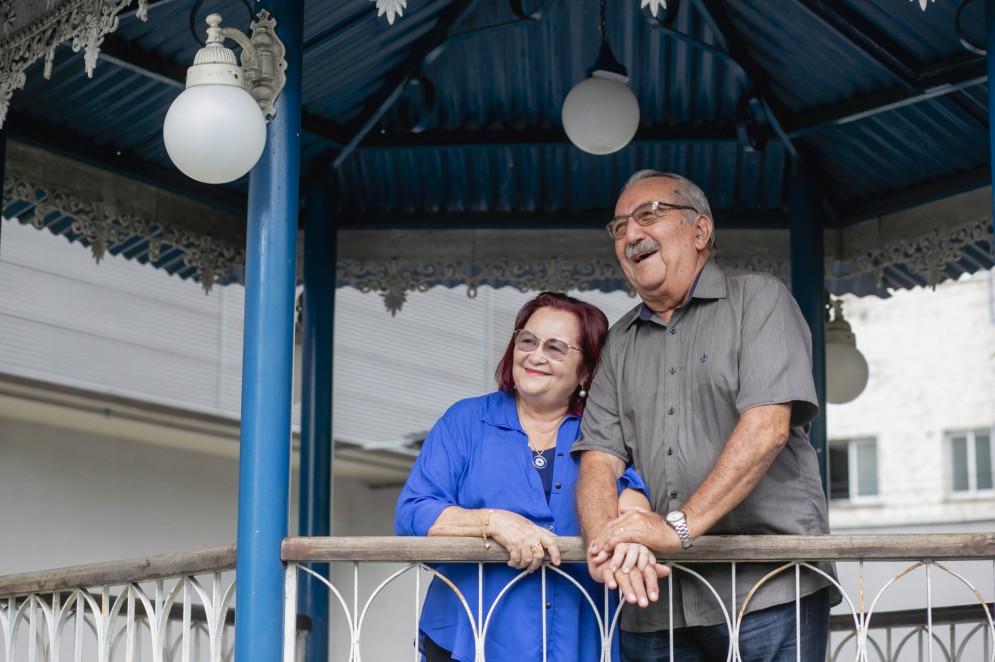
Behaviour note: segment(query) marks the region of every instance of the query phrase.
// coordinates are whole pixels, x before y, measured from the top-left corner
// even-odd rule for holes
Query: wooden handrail
[[[662,560],[681,562],[855,561],[982,560],[995,558],[995,534],[862,534],[856,535],[788,536],[705,536],[696,540],[692,549],[672,553]],[[478,537],[287,537],[282,544],[282,560],[290,562],[323,562],[346,561],[382,562],[502,562],[508,559],[507,552],[497,544],[486,550]],[[152,581],[158,579],[235,569],[235,545],[228,545],[205,550],[84,565],[4,576],[0,576],[0,595],[12,595],[105,585]],[[561,537],[556,540],[565,562],[584,562],[585,545],[579,537]]]
[[[163,578],[204,574],[211,572],[233,570],[236,562],[235,545],[229,545],[203,550],[75,566],[4,576],[0,576],[0,595],[8,596],[39,592],[47,592],[97,586],[145,582]]]
[[[879,561],[964,560],[995,559],[995,534],[862,534],[856,535],[776,536],[705,536],[696,540],[692,548],[667,555],[665,560],[686,563],[692,562],[749,561],[755,562],[786,561],[835,561],[858,560]],[[498,544],[486,550],[480,537],[287,537],[282,544],[283,561],[301,562],[363,561],[368,562],[499,562],[508,560],[508,553]],[[585,547],[580,537],[559,537],[556,541],[563,560],[569,562],[585,562]]]

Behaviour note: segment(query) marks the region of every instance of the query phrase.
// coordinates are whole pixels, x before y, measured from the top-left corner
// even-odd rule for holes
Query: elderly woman
[[[491,539],[509,551],[508,566],[486,566],[483,582],[485,617],[499,592],[523,570],[537,570],[547,553],[554,566],[561,562],[556,537],[580,535],[574,498],[579,463],[568,452],[577,438],[586,389],[597,368],[608,323],[598,308],[562,294],[545,292],[529,302],[518,312],[513,333],[496,372],[499,391],[453,404],[431,430],[399,499],[394,528],[399,535],[481,536],[486,547]],[[488,662],[543,660],[543,636],[546,632],[547,661],[599,661],[601,654],[598,622],[587,600],[571,582],[554,572],[547,572],[544,610],[541,578],[536,574],[521,580],[502,597],[488,626],[485,651]],[[455,660],[469,662],[475,659],[473,625],[455,591],[436,578],[429,588],[420,624],[420,648],[428,662]],[[458,588],[477,618],[478,577],[476,564],[443,564],[436,568]],[[631,469],[619,482],[624,507],[649,507],[641,479]],[[563,567],[602,607],[602,586],[594,581],[582,563]]]

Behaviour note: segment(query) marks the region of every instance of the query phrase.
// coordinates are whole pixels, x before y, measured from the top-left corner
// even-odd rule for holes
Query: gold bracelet
[[[490,549],[490,543],[488,539],[488,535],[487,528],[490,523],[490,515],[496,512],[492,509],[487,511],[482,529],[482,536],[484,544],[485,549]]]

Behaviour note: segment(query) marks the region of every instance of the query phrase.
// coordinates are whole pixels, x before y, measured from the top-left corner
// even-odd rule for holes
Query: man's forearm
[[[705,533],[722,517],[742,502],[753,490],[763,477],[779,452],[783,449],[788,437],[790,412],[790,404],[763,406],[751,409],[744,413],[712,470],[686,504],[684,508],[692,535],[696,537]]]
[[[606,524],[618,515],[617,479],[625,468],[620,459],[597,451],[587,451],[581,456],[580,471],[576,491],[577,505],[582,535],[586,541],[590,541],[603,529]]]

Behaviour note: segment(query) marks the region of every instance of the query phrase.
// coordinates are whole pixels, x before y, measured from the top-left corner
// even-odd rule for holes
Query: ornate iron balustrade
[[[994,662],[995,623],[992,616],[991,593],[995,587],[995,535],[906,535],[792,536],[733,536],[700,538],[692,549],[667,559],[675,573],[686,572],[700,577],[689,564],[730,563],[734,581],[736,565],[748,562],[777,562],[777,572],[819,571],[811,564],[820,561],[836,561],[840,579],[836,585],[844,597],[833,618],[828,659],[864,662],[890,662],[907,659],[955,662]],[[507,562],[507,554],[496,545],[485,551],[479,538],[361,538],[287,538],[283,545],[283,558],[287,565],[284,661],[291,662],[299,652],[294,622],[298,578],[315,576],[330,590],[333,616],[340,617],[347,640],[338,644],[342,660],[361,662],[365,651],[387,627],[392,637],[415,641],[424,573],[442,577],[426,563],[443,562],[476,563],[480,574],[486,564]],[[408,600],[413,616],[403,626],[392,612],[387,623],[370,625],[376,607],[395,606],[397,601],[382,597],[403,577],[412,577]],[[470,604],[460,596],[473,624],[478,662],[484,661],[488,622],[495,607],[525,573],[507,585],[492,605]],[[609,611],[606,596],[585,596],[601,623],[602,650],[606,652],[616,631],[618,613]],[[740,660],[736,638],[744,604],[720,605],[732,633],[727,660]],[[565,562],[584,562],[584,546],[579,538],[559,538],[558,543]],[[361,579],[361,567],[374,563],[403,564],[383,577]],[[909,590],[924,594],[924,609],[882,612],[886,602],[909,607]],[[315,574],[306,563],[345,563],[332,571],[336,581]],[[663,580],[661,600],[668,600],[669,580]],[[547,564],[539,573],[561,572]],[[750,593],[762,591],[769,574]],[[943,606],[953,598],[959,606]],[[338,582],[338,570],[347,578]],[[796,629],[796,638],[806,635]]]
[[[4,662],[29,662],[141,660],[156,662],[231,661],[234,626],[233,614],[235,547],[227,546],[203,551],[97,564],[0,577],[0,659]]]

